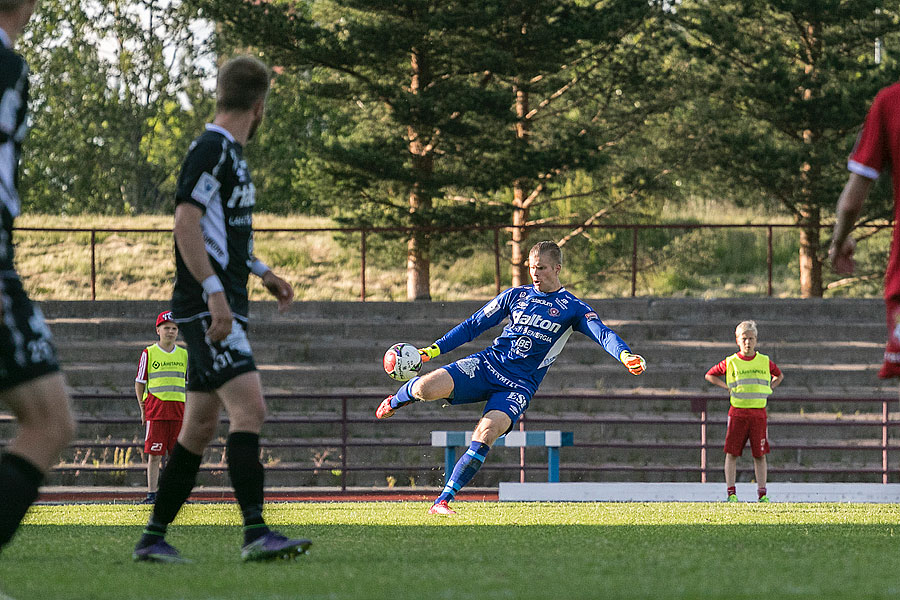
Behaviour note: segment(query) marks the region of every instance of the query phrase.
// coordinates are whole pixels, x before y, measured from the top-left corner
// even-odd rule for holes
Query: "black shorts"
[[[210,314],[204,313],[184,319],[175,318],[187,346],[188,354],[188,365],[186,390],[191,391],[210,392],[218,389],[226,383],[241,374],[257,370],[246,333],[246,322],[234,318],[232,325],[232,330],[228,337],[220,342],[211,342],[206,335],[210,322]]]
[[[0,303],[2,303],[2,319],[0,319],[0,391],[7,390],[42,376],[59,371],[59,366],[56,351],[53,345],[50,331],[39,308],[33,305],[27,296],[19,279],[14,276],[0,278]]]

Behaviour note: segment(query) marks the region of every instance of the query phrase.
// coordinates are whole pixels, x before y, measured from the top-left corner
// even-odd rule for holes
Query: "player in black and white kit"
[[[163,562],[186,562],[164,538],[168,525],[172,522],[194,486],[204,450],[215,434],[223,405],[231,422],[226,448],[229,475],[244,518],[244,544],[240,553],[244,560],[253,561],[303,554],[312,543],[305,539],[290,539],[269,529],[262,518],[264,470],[259,458],[259,435],[266,412],[260,380],[246,334],[248,314],[247,281],[250,273],[258,275],[283,312],[293,300],[293,288],[253,255],[252,213],[255,202],[255,190],[242,150],[262,120],[269,81],[268,67],[252,57],[238,57],[227,62],[218,73],[216,117],[190,148],[177,183],[175,221],[176,279],[171,309],[188,346],[188,376],[184,421],[175,447],[160,478],[158,494],[149,522],[133,553],[133,559]]]
[[[18,167],[22,144],[27,131],[28,65],[11,47],[34,12],[36,0],[0,0],[0,399],[15,415],[19,427],[16,435],[0,457],[0,548],[9,542],[26,512],[38,495],[38,489],[47,471],[56,461],[60,452],[74,435],[74,424],[63,377],[60,373],[55,350],[41,311],[31,303],[14,268],[12,237],[13,221],[20,211],[18,188]]]

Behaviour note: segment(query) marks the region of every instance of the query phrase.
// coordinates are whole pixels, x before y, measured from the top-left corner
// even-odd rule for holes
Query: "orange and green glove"
[[[426,362],[440,355],[441,351],[436,343],[424,348],[419,348],[418,351],[420,354],[423,362]]]
[[[631,374],[636,375],[642,374],[646,368],[646,363],[643,357],[625,350],[620,353],[619,359],[624,364]]]

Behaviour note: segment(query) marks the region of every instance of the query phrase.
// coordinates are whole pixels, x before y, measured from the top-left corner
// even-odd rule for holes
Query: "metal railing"
[[[773,235],[775,229],[799,229],[801,225],[777,223],[755,224],[692,224],[688,223],[660,224],[576,224],[545,224],[525,226],[516,229],[537,231],[542,230],[628,230],[631,235],[630,278],[630,296],[636,296],[638,276],[641,271],[639,233],[648,230],[744,229],[765,231],[766,241],[766,295],[771,297],[773,293]],[[359,301],[367,301],[367,273],[368,237],[375,234],[409,234],[420,232],[434,235],[456,232],[492,232],[492,249],[494,257],[494,281],[496,293],[502,291],[502,267],[510,262],[502,256],[501,232],[511,232],[514,228],[507,225],[437,228],[439,227],[313,227],[291,228],[256,228],[255,233],[311,233],[358,234],[360,238],[359,246],[360,266],[359,278],[360,292]],[[97,300],[97,235],[101,233],[169,233],[171,229],[137,228],[62,228],[16,227],[17,231],[41,232],[88,233],[90,256],[90,300]],[[892,227],[890,223],[867,224],[868,229],[878,230]],[[820,229],[831,228],[830,224],[821,224]]]
[[[689,473],[706,483],[711,472],[708,451],[722,449],[728,401],[708,396],[611,395],[586,393],[539,394],[532,403],[532,416],[525,415],[518,425],[520,430],[567,429],[589,426],[649,427],[642,439],[616,437],[592,441],[576,432],[575,445],[560,452],[560,471],[571,480],[585,479],[591,473],[621,473],[639,476],[649,473],[659,476]],[[900,477],[900,468],[890,469],[889,454],[900,449],[900,441],[890,436],[900,419],[890,418],[889,407],[895,399],[880,397],[780,397],[770,404],[769,431],[774,440],[769,473],[807,476],[840,476],[849,481],[860,476],[879,476],[883,484]],[[290,412],[272,412],[268,424],[331,426],[331,435],[311,437],[265,438],[260,442],[263,450],[307,448],[337,449],[339,457],[316,465],[310,462],[280,462],[267,466],[269,470],[298,472],[329,471],[338,474],[341,490],[348,490],[348,473],[368,471],[391,473],[434,473],[442,469],[441,448],[435,451],[434,464],[384,463],[373,459],[373,448],[430,448],[430,432],[435,429],[464,429],[473,426],[478,415],[449,411],[439,416],[424,416],[415,407],[377,425],[380,438],[374,439],[370,432],[360,432],[376,423],[372,411],[382,396],[370,394],[268,394],[268,399],[296,403]],[[693,457],[660,465],[626,461],[572,460],[570,449],[679,451]],[[546,473],[546,453],[533,454],[531,460],[524,450],[501,449],[484,465],[486,470],[518,471],[519,481],[525,481],[527,471]],[[779,441],[780,432],[799,427],[815,427],[811,438],[822,440],[822,432],[845,428],[857,428],[853,436],[828,442]],[[62,463],[54,469],[59,472],[137,471],[146,468],[140,461],[127,464]],[[842,459],[804,465],[785,465],[785,452],[830,451]],[[627,402],[632,412],[642,404],[668,402],[684,409],[667,412],[636,414],[619,412],[603,407],[611,402]],[[78,422],[83,425],[138,424],[136,417],[121,415],[81,415]],[[74,448],[122,449],[142,446],[132,439],[75,441]],[[591,409],[558,414],[540,413],[540,409],[564,410],[566,401],[589,402]],[[76,394],[73,400],[134,400],[128,395]],[[325,401],[329,410],[304,415],[305,403]],[[821,410],[810,416],[796,408],[800,405],[821,407],[838,406],[842,409]],[[221,462],[205,462],[202,471],[222,471],[227,467]],[[846,459],[860,456],[868,454],[865,466],[855,466]],[[709,415],[708,402],[718,403],[714,418]],[[710,427],[716,430],[716,442],[710,442]],[[515,462],[506,462],[511,452],[519,454]],[[13,421],[11,416],[0,416],[0,423]],[[220,442],[210,447],[217,452],[224,445]]]

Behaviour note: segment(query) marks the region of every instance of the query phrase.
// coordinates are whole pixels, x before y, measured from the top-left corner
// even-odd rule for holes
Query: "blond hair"
[[[756,322],[751,320],[746,320],[748,321],[743,321],[737,325],[735,332],[736,337],[742,335],[740,334],[746,331],[751,332],[758,337],[758,332]]]
[[[542,241],[535,244],[530,250],[529,257],[545,255],[555,264],[562,265],[562,253],[560,247],[554,241]]]

